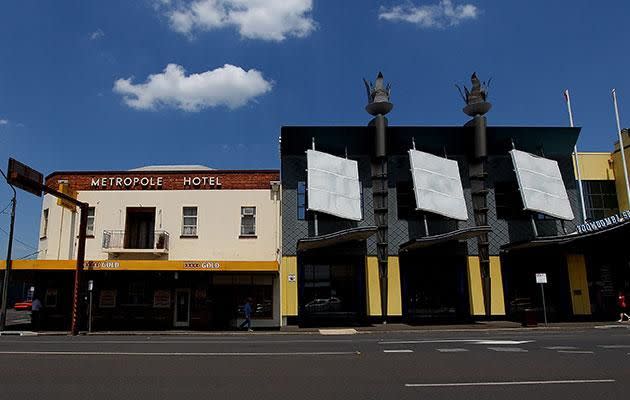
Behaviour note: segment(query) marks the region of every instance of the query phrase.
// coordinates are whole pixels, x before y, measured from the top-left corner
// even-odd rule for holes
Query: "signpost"
[[[547,316],[545,300],[544,288],[544,284],[547,284],[547,277],[546,273],[536,273],[536,284],[540,284],[542,296],[543,309],[545,326],[547,326]]]
[[[87,223],[88,205],[67,194],[51,188],[45,185],[43,181],[43,174],[12,158],[9,157],[7,182],[11,185],[22,189],[41,198],[43,192],[54,196],[66,202],[79,207],[80,211],[80,218],[79,235],[76,265],[74,276],[73,301],[72,306],[71,335],[78,335],[79,329],[79,295],[81,283],[81,275],[84,265]],[[9,269],[10,261],[8,256],[7,263],[7,269],[4,276],[9,273]]]
[[[89,300],[88,323],[88,332],[92,333],[92,316],[93,296],[93,280],[89,280],[88,283]]]

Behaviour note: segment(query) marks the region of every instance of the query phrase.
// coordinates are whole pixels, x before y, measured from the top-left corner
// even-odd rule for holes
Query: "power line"
[[[2,211],[0,211],[0,214],[5,214],[9,215],[6,211],[12,204],[12,199],[3,210],[2,208]]]
[[[26,255],[18,258],[16,259],[19,260],[25,259],[27,258],[40,253],[46,250],[44,249],[31,253]]]
[[[19,243],[25,246],[29,249],[31,249],[35,250],[37,248],[24,242],[15,237],[15,234],[14,236],[14,240]],[[0,231],[8,235],[10,234],[7,231],[0,227]]]

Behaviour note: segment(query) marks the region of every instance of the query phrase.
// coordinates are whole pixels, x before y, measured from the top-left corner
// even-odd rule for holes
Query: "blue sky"
[[[543,1],[439,0],[194,0],[83,1],[27,0],[1,2],[0,18],[0,168],[10,155],[46,173],[56,170],[99,170],[124,169],[151,164],[203,164],[214,168],[278,168],[277,138],[282,125],[367,124],[362,76],[372,80],[380,69],[391,84],[395,108],[390,115],[391,125],[460,125],[466,121],[454,83],[466,83],[474,70],[484,79],[492,77],[490,125],[568,125],[562,90],[570,88],[576,124],[583,127],[579,145],[582,150],[610,150],[616,134],[610,91],[615,86],[619,96],[622,124],[630,119],[630,53],[628,49],[630,2],[619,0],[600,3],[584,0]],[[41,204],[37,197],[19,192],[16,235],[25,244],[15,243],[15,258],[26,255],[36,246]],[[10,190],[0,184],[0,211],[10,201]],[[0,228],[8,231],[9,217],[0,213]],[[0,259],[4,257],[5,234],[0,230]],[[168,64],[174,64],[168,75],[163,73]]]

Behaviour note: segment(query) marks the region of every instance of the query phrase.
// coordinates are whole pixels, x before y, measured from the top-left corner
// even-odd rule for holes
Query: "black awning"
[[[297,247],[297,251],[303,251],[328,247],[348,242],[365,240],[377,232],[377,227],[373,226],[368,226],[366,227],[360,227],[347,229],[328,234],[300,239],[298,240]]]
[[[415,249],[419,249],[427,247],[452,241],[462,241],[476,237],[491,232],[491,226],[474,226],[471,227],[460,229],[445,233],[413,239],[405,243],[401,244],[399,250],[402,251],[407,251]]]
[[[625,221],[616,225],[596,231],[584,233],[580,234],[576,232],[564,235],[556,236],[539,237],[528,241],[521,241],[508,244],[501,247],[501,252],[506,252],[536,248],[548,246],[559,246],[571,244],[575,242],[596,238],[604,237],[607,235],[622,231],[630,227],[630,220],[625,220]]]

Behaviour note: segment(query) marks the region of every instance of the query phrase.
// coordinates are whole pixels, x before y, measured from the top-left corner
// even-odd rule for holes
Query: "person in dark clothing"
[[[245,318],[245,320],[241,323],[240,328],[242,328],[246,327],[249,332],[253,331],[251,328],[252,305],[252,298],[248,298],[244,306],[243,310]]]
[[[41,328],[41,316],[42,304],[38,297],[34,297],[34,298],[31,304],[31,323],[33,331],[39,331]]]

